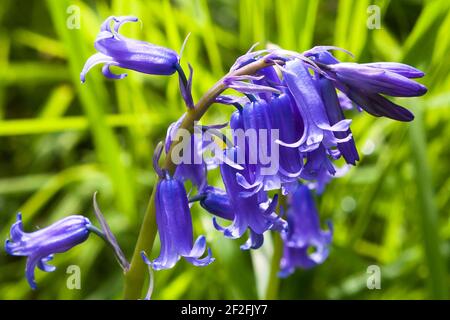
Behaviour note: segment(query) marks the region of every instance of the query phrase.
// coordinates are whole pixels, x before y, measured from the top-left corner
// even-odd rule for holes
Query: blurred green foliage
[[[420,1],[355,0],[323,1],[182,0],[26,1],[1,0],[0,13],[0,239],[6,239],[16,213],[22,211],[26,230],[46,225],[68,214],[81,213],[94,220],[91,202],[93,192],[98,189],[100,205],[125,252],[130,257],[155,177],[150,165],[153,148],[164,136],[168,125],[183,113],[177,77],[148,76],[131,72],[125,80],[111,81],[103,78],[98,68],[90,72],[84,85],[80,84],[79,75],[85,60],[94,53],[93,42],[102,21],[109,15],[137,15],[143,23],[124,25],[125,35],[179,50],[186,35],[192,32],[181,62],[191,63],[195,69],[193,91],[196,100],[255,42],[277,44],[287,49],[302,51],[314,45],[337,45],[352,51],[357,62],[388,61],[406,62],[424,70],[427,75],[423,81],[430,90],[425,97],[398,101],[414,111],[418,118],[411,124],[399,123],[386,119],[376,119],[366,114],[353,114],[353,132],[363,160],[345,176],[335,180],[318,201],[323,220],[331,218],[335,226],[335,237],[329,260],[311,271],[300,271],[280,283],[278,298],[287,299],[333,298],[338,299],[448,298],[450,242],[450,87],[450,2],[446,0]],[[239,241],[226,240],[213,229],[209,216],[195,205],[192,209],[196,233],[206,232],[217,260],[206,268],[195,268],[182,261],[172,270],[157,272],[154,299],[221,299],[262,298],[267,284],[272,246],[269,236],[263,249],[250,254],[239,250]],[[7,256],[2,248],[0,252],[0,299],[112,299],[121,297],[123,282],[121,271],[108,248],[92,235],[88,241],[65,254],[56,255],[54,263],[58,268],[54,273],[36,272],[38,291],[31,291],[24,278],[25,259]],[[68,290],[66,268],[73,264],[79,265],[82,273],[82,290]],[[382,290],[367,290],[367,266],[380,265],[382,274]],[[223,123],[232,111],[223,106],[213,106],[204,119],[204,123]],[[381,9],[381,29],[367,29],[368,7],[373,3]],[[67,28],[73,4],[80,9],[80,29]]]

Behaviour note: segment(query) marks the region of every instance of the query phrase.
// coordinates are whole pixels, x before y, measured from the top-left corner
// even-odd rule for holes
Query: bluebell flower
[[[208,256],[202,259],[200,258],[204,253],[206,249],[206,240],[204,236],[199,236],[193,244],[193,229],[186,192],[181,181],[168,177],[158,182],[156,193],[156,218],[161,244],[161,252],[158,258],[153,261],[152,266],[156,270],[172,268],[176,263],[180,257],[184,257],[187,261],[196,266],[206,266],[215,260],[211,255],[211,251],[208,247]]]
[[[383,116],[400,121],[412,121],[415,117],[410,111],[392,102],[382,95],[398,97],[410,97],[421,96],[427,92],[427,87],[410,79],[424,77],[424,72],[405,64],[389,62],[383,62],[362,64],[352,63],[341,63],[327,51],[331,48],[325,47],[318,47],[310,50],[305,54],[318,64],[328,77],[334,80],[336,88],[343,92],[349,98],[360,107],[370,114],[379,117]]]
[[[153,269],[158,270],[172,268],[177,262],[182,257],[195,266],[205,266],[214,261],[209,247],[207,257],[201,258],[206,250],[206,238],[200,235],[193,244],[193,228],[187,195],[182,181],[169,176],[168,172],[163,170],[157,166],[157,160],[161,153],[162,147],[156,151],[154,160],[155,170],[159,175],[160,179],[157,184],[155,198],[156,219],[161,245],[161,249],[159,257],[152,262]]]
[[[343,135],[343,138],[336,138],[335,133],[340,132],[344,133],[348,131],[351,121],[347,119],[343,119],[331,124],[326,111],[323,99],[317,87],[316,79],[309,73],[308,68],[303,61],[297,60],[293,60],[286,63],[283,73],[285,82],[299,112],[303,121],[303,133],[300,139],[294,143],[286,144],[281,144],[295,148],[299,147],[301,152],[307,152],[318,148],[322,144],[328,147],[344,142],[350,139],[351,135]]]
[[[98,52],[90,57],[86,62],[80,74],[80,79],[83,84],[86,79],[86,75],[92,67],[98,64],[103,64],[102,72],[105,77],[113,79],[122,79],[128,75],[126,73],[118,74],[113,73],[110,69],[111,66],[116,66],[122,68],[136,71],[147,74],[158,75],[171,75],[178,71],[180,88],[181,94],[185,103],[188,108],[193,108],[194,104],[191,91],[193,70],[189,64],[189,78],[187,78],[180,64],[181,55],[171,49],[146,42],[125,37],[118,32],[122,24],[129,22],[137,22],[138,18],[131,16],[116,17],[112,16],[106,19],[103,23],[94,45]],[[186,43],[187,37],[181,50],[182,52]]]
[[[211,214],[226,220],[233,221],[235,217],[235,210],[232,205],[228,194],[223,190],[211,186],[207,186],[200,195],[200,205]],[[241,247],[242,250],[255,249],[259,248],[263,243],[264,239],[263,235],[256,232],[250,228],[250,234],[248,240]],[[270,204],[265,197],[265,203],[262,203],[258,206],[263,210],[268,207],[264,206]],[[214,219],[214,224],[219,230],[223,231],[224,230]],[[284,228],[285,226],[277,222],[273,227],[274,228],[279,227]],[[271,203],[276,204],[276,198]]]
[[[314,188],[319,195],[323,192],[325,187],[331,180],[336,174],[337,170],[332,161],[339,157],[340,153],[334,154],[333,150],[327,149],[321,144],[318,148],[305,154],[306,162],[303,169],[300,177],[308,182],[308,186],[314,186]]]
[[[287,59],[284,67],[280,67],[283,76],[281,80],[273,67],[266,67],[261,74],[264,78],[256,77],[248,78],[249,85],[236,84],[233,88],[247,94],[250,87],[255,90],[256,95],[248,95],[252,100],[243,105],[234,112],[230,120],[230,128],[236,131],[241,129],[247,132],[251,129],[257,132],[267,129],[267,137],[263,140],[258,136],[256,141],[238,139],[238,135],[234,134],[234,144],[238,146],[239,152],[245,154],[245,165],[249,178],[244,178],[241,172],[237,172],[237,182],[248,191],[247,195],[264,190],[281,189],[285,195],[290,187],[299,177],[315,183],[320,193],[336,171],[331,161],[343,156],[348,164],[355,164],[359,158],[350,128],[351,120],[345,119],[336,90],[331,81],[324,76],[315,66],[297,58]],[[260,153],[261,149],[271,158],[278,153],[278,169],[276,173],[268,174],[266,169],[271,166],[253,158]],[[266,86],[273,86],[282,93],[278,94],[272,91],[263,91]],[[279,149],[273,149],[273,139],[279,145]],[[277,139],[273,134],[274,129],[279,130]],[[331,54],[327,59],[333,62]],[[227,99],[227,104],[235,100]]]
[[[173,50],[146,42],[127,38],[119,34],[119,30],[122,24],[129,22],[135,22],[139,20],[135,17],[126,16],[122,17],[108,17],[103,24],[95,42],[95,47],[99,52],[90,57],[86,62],[80,76],[81,81],[85,82],[85,76],[92,67],[98,64],[104,64],[102,71],[106,77],[114,79],[123,79],[127,74],[113,74],[110,70],[110,66],[117,66],[123,68],[137,71],[142,73],[158,75],[170,75],[176,72],[179,68],[179,55]]]
[[[253,193],[262,190],[268,191],[282,188],[284,184],[294,181],[300,174],[303,163],[302,155],[298,148],[292,148],[278,145],[281,141],[288,143],[297,141],[301,136],[303,128],[303,121],[293,108],[291,98],[285,94],[272,96],[267,100],[259,98],[244,105],[242,109],[234,112],[230,121],[230,126],[234,131],[234,142],[245,161],[246,169],[251,171],[250,180],[243,177],[241,173],[237,174],[238,181],[245,189],[253,189]],[[256,140],[244,139],[240,138],[243,132],[248,133],[254,132]],[[277,162],[275,167],[273,161]]]
[[[240,248],[245,249],[256,249],[262,245],[263,237],[263,233],[269,230],[282,230],[286,228],[286,223],[274,212],[277,204],[277,195],[272,199],[268,199],[266,192],[262,190],[258,192],[250,194],[245,194],[249,191],[239,184],[236,177],[239,170],[225,163],[220,165],[221,173],[227,195],[234,213],[234,218],[232,224],[227,227],[220,226],[214,217],[213,222],[217,230],[223,232],[224,236],[233,239],[239,238],[248,230],[250,230],[250,239]],[[237,156],[237,148],[235,147],[226,150],[226,156],[231,159],[235,160]],[[248,179],[251,172],[243,170],[239,173],[244,177]]]
[[[324,77],[320,77],[317,81],[317,84],[321,93],[323,101],[330,125],[333,125],[345,119],[345,117],[335,88],[330,80]],[[348,137],[352,137],[348,141],[342,142],[337,142],[337,147],[341,154],[348,164],[356,165],[356,161],[359,161],[359,157],[358,152],[355,145],[350,128],[345,132],[339,131],[334,132],[334,136],[339,139],[344,140]]]
[[[54,271],[55,267],[46,263],[53,258],[53,254],[65,252],[77,245],[85,241],[89,237],[91,223],[86,217],[79,215],[73,215],[60,220],[45,228],[29,233],[24,232],[21,213],[17,215],[17,221],[11,226],[10,235],[10,239],[6,239],[5,249],[8,254],[15,256],[28,256],[25,272],[28,282],[32,289],[36,289],[36,284],[34,278],[34,271],[36,266],[43,271],[50,272]]]
[[[368,113],[374,116],[379,117],[386,117],[394,120],[406,122],[412,121],[414,117],[413,113],[407,109],[394,103],[380,94],[368,94],[362,91],[355,88],[350,89],[343,87],[339,88],[355,103],[364,110]]]
[[[282,188],[286,184],[297,180],[300,175],[303,168],[304,159],[304,155],[299,148],[292,148],[280,145],[281,140],[285,144],[294,143],[300,139],[303,133],[304,127],[304,122],[290,94],[285,93],[278,96],[273,97],[269,102],[266,109],[267,118],[269,119],[271,128],[279,131],[279,138],[275,141],[279,146],[279,168],[278,175],[282,183]]]
[[[355,109],[355,104],[343,93],[341,91],[337,92],[340,107],[344,110],[350,110]],[[362,111],[362,109],[358,106],[356,106],[356,108],[358,111]]]
[[[350,88],[357,88],[362,91],[371,94],[381,94],[398,97],[410,97],[421,96],[427,92],[427,88],[423,85],[408,78],[407,76],[417,77],[420,71],[416,69],[417,73],[407,72],[403,72],[403,68],[394,68],[389,65],[387,69],[385,64],[368,64],[346,63],[337,63],[339,64],[328,65],[326,69],[330,73],[340,82],[346,85]]]
[[[224,190],[210,186],[206,186],[202,191],[200,203],[201,206],[210,213],[224,219],[229,220],[234,220],[234,212],[228,194]]]
[[[237,173],[239,183],[246,189],[253,189],[252,194],[264,189],[266,191],[280,188],[281,184],[280,178],[274,172],[270,174],[268,172],[263,174],[264,170],[270,169],[272,163],[263,161],[262,156],[267,157],[267,160],[272,159],[275,150],[272,150],[272,132],[270,132],[270,124],[266,116],[267,102],[261,99],[254,100],[244,105],[242,109],[234,112],[230,121],[230,126],[233,131],[233,136],[236,155],[238,162],[245,162],[245,168],[249,173],[245,179],[243,173]],[[278,158],[274,160],[278,161]]]
[[[332,239],[332,224],[328,223],[329,230],[325,231],[321,230],[319,217],[311,191],[304,185],[299,184],[294,191],[288,198],[288,203],[287,218],[289,227],[287,233],[283,233],[284,249],[282,258],[280,262],[280,276],[285,277],[294,272],[295,268],[302,268],[307,269],[322,263],[327,259],[329,252],[329,245]],[[313,248],[314,252],[310,252],[311,248]]]

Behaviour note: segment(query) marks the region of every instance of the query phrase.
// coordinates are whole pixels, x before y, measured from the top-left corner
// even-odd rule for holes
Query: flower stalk
[[[155,202],[154,203],[156,187],[154,188],[147,207],[134,251],[129,270],[125,274],[124,299],[138,299],[141,297],[147,266],[143,261],[141,257],[141,252],[144,251],[150,254],[157,232]],[[262,69],[275,63],[264,59],[260,59],[230,73],[225,76],[212,87],[197,103],[194,108],[188,109],[184,118],[178,130],[183,129],[192,132],[196,121],[199,121],[220,94],[227,88],[224,80],[231,76],[253,75]],[[180,141],[173,141],[165,159],[161,169],[167,170],[170,174],[174,174],[176,166],[172,161],[171,155],[174,148]]]

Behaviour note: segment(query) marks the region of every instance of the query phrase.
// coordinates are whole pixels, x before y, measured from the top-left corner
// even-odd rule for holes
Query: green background
[[[427,75],[422,81],[430,91],[422,98],[398,99],[399,103],[413,110],[417,119],[410,124],[372,117],[365,113],[353,113],[352,129],[362,160],[344,177],[335,179],[318,200],[322,220],[333,219],[335,234],[329,258],[325,263],[309,271],[299,270],[288,279],[281,280],[279,290],[270,293],[271,297],[283,299],[416,299],[449,297],[450,210],[450,2],[446,0],[424,1],[371,1],[365,0],[313,1],[228,1],[224,0],[166,1],[115,0],[111,1],[26,1],[0,0],[0,239],[6,239],[17,211],[23,212],[25,231],[45,226],[69,214],[83,214],[95,221],[91,204],[93,191],[99,190],[99,204],[128,257],[132,254],[139,227],[155,178],[151,168],[151,156],[156,143],[164,137],[167,126],[183,113],[183,104],[179,94],[177,77],[158,77],[129,72],[127,79],[113,82],[102,77],[99,66],[90,72],[84,85],[80,85],[79,74],[85,61],[94,52],[93,43],[102,21],[110,15],[136,15],[142,23],[125,25],[120,31],[128,36],[179,50],[186,35],[191,33],[182,61],[185,67],[188,61],[194,68],[193,94],[196,100],[226,72],[236,58],[257,41],[261,46],[271,43],[300,52],[314,45],[336,45],[352,51],[357,62],[391,61],[408,63],[425,71]],[[243,240],[226,240],[212,226],[210,216],[194,204],[193,211],[195,234],[206,234],[217,261],[205,268],[196,268],[181,260],[173,270],[157,272],[154,299],[253,299],[265,297],[272,248],[269,236],[263,249],[250,253],[238,250]],[[58,269],[53,273],[35,272],[39,290],[31,291],[24,277],[25,258],[8,257],[2,247],[0,251],[0,299],[121,299],[123,284],[122,272],[108,248],[94,235],[89,240],[67,253],[56,255],[54,262]],[[204,123],[223,123],[232,110],[225,106],[214,105],[204,119]],[[367,267],[374,264],[381,267],[381,291],[366,288]],[[69,265],[79,265],[81,272],[81,290],[69,290],[66,285]],[[367,29],[368,7],[377,4],[381,12],[381,29]],[[70,29],[74,11],[74,4],[80,11],[80,29]],[[217,180],[217,173],[212,173],[211,180]],[[344,54],[338,58],[349,60]]]

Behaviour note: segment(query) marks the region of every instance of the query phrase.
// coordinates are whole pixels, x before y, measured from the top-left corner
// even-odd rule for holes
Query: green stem
[[[145,214],[133,255],[129,271],[125,273],[124,299],[138,299],[141,297],[146,271],[146,267],[140,255],[140,251],[145,251],[149,256],[152,248],[157,231],[154,202],[155,192],[154,188]],[[224,79],[229,76],[252,75],[262,68],[272,65],[274,63],[265,61],[265,59],[260,59],[226,75],[209,90],[198,102],[194,108],[188,110],[179,128],[187,130],[192,132],[195,122],[199,121],[216,99],[227,87],[224,83]],[[171,155],[174,147],[181,141],[179,140],[173,142],[162,167],[172,173],[175,171],[176,166],[172,161]]]
[[[154,202],[155,192],[153,191],[148,204],[141,227],[138,238],[128,272],[125,275],[124,299],[139,299],[141,296],[145,274],[147,267],[140,255],[141,251],[145,251],[149,253],[153,245],[157,231]]]
[[[279,287],[280,283],[280,277],[279,279],[278,274],[280,267],[280,261],[282,257],[283,249],[283,245],[282,240],[279,233],[276,232],[272,233],[273,241],[273,253],[268,283],[265,298],[267,300],[274,300],[278,298]]]
[[[273,242],[273,252],[268,282],[266,291],[265,300],[274,300],[278,298],[279,287],[280,283],[280,279],[278,275],[280,268],[280,261],[282,257],[283,251],[283,242],[279,233],[277,232],[272,232]],[[281,213],[281,207],[286,208],[286,196],[280,195],[278,207],[278,213]]]

